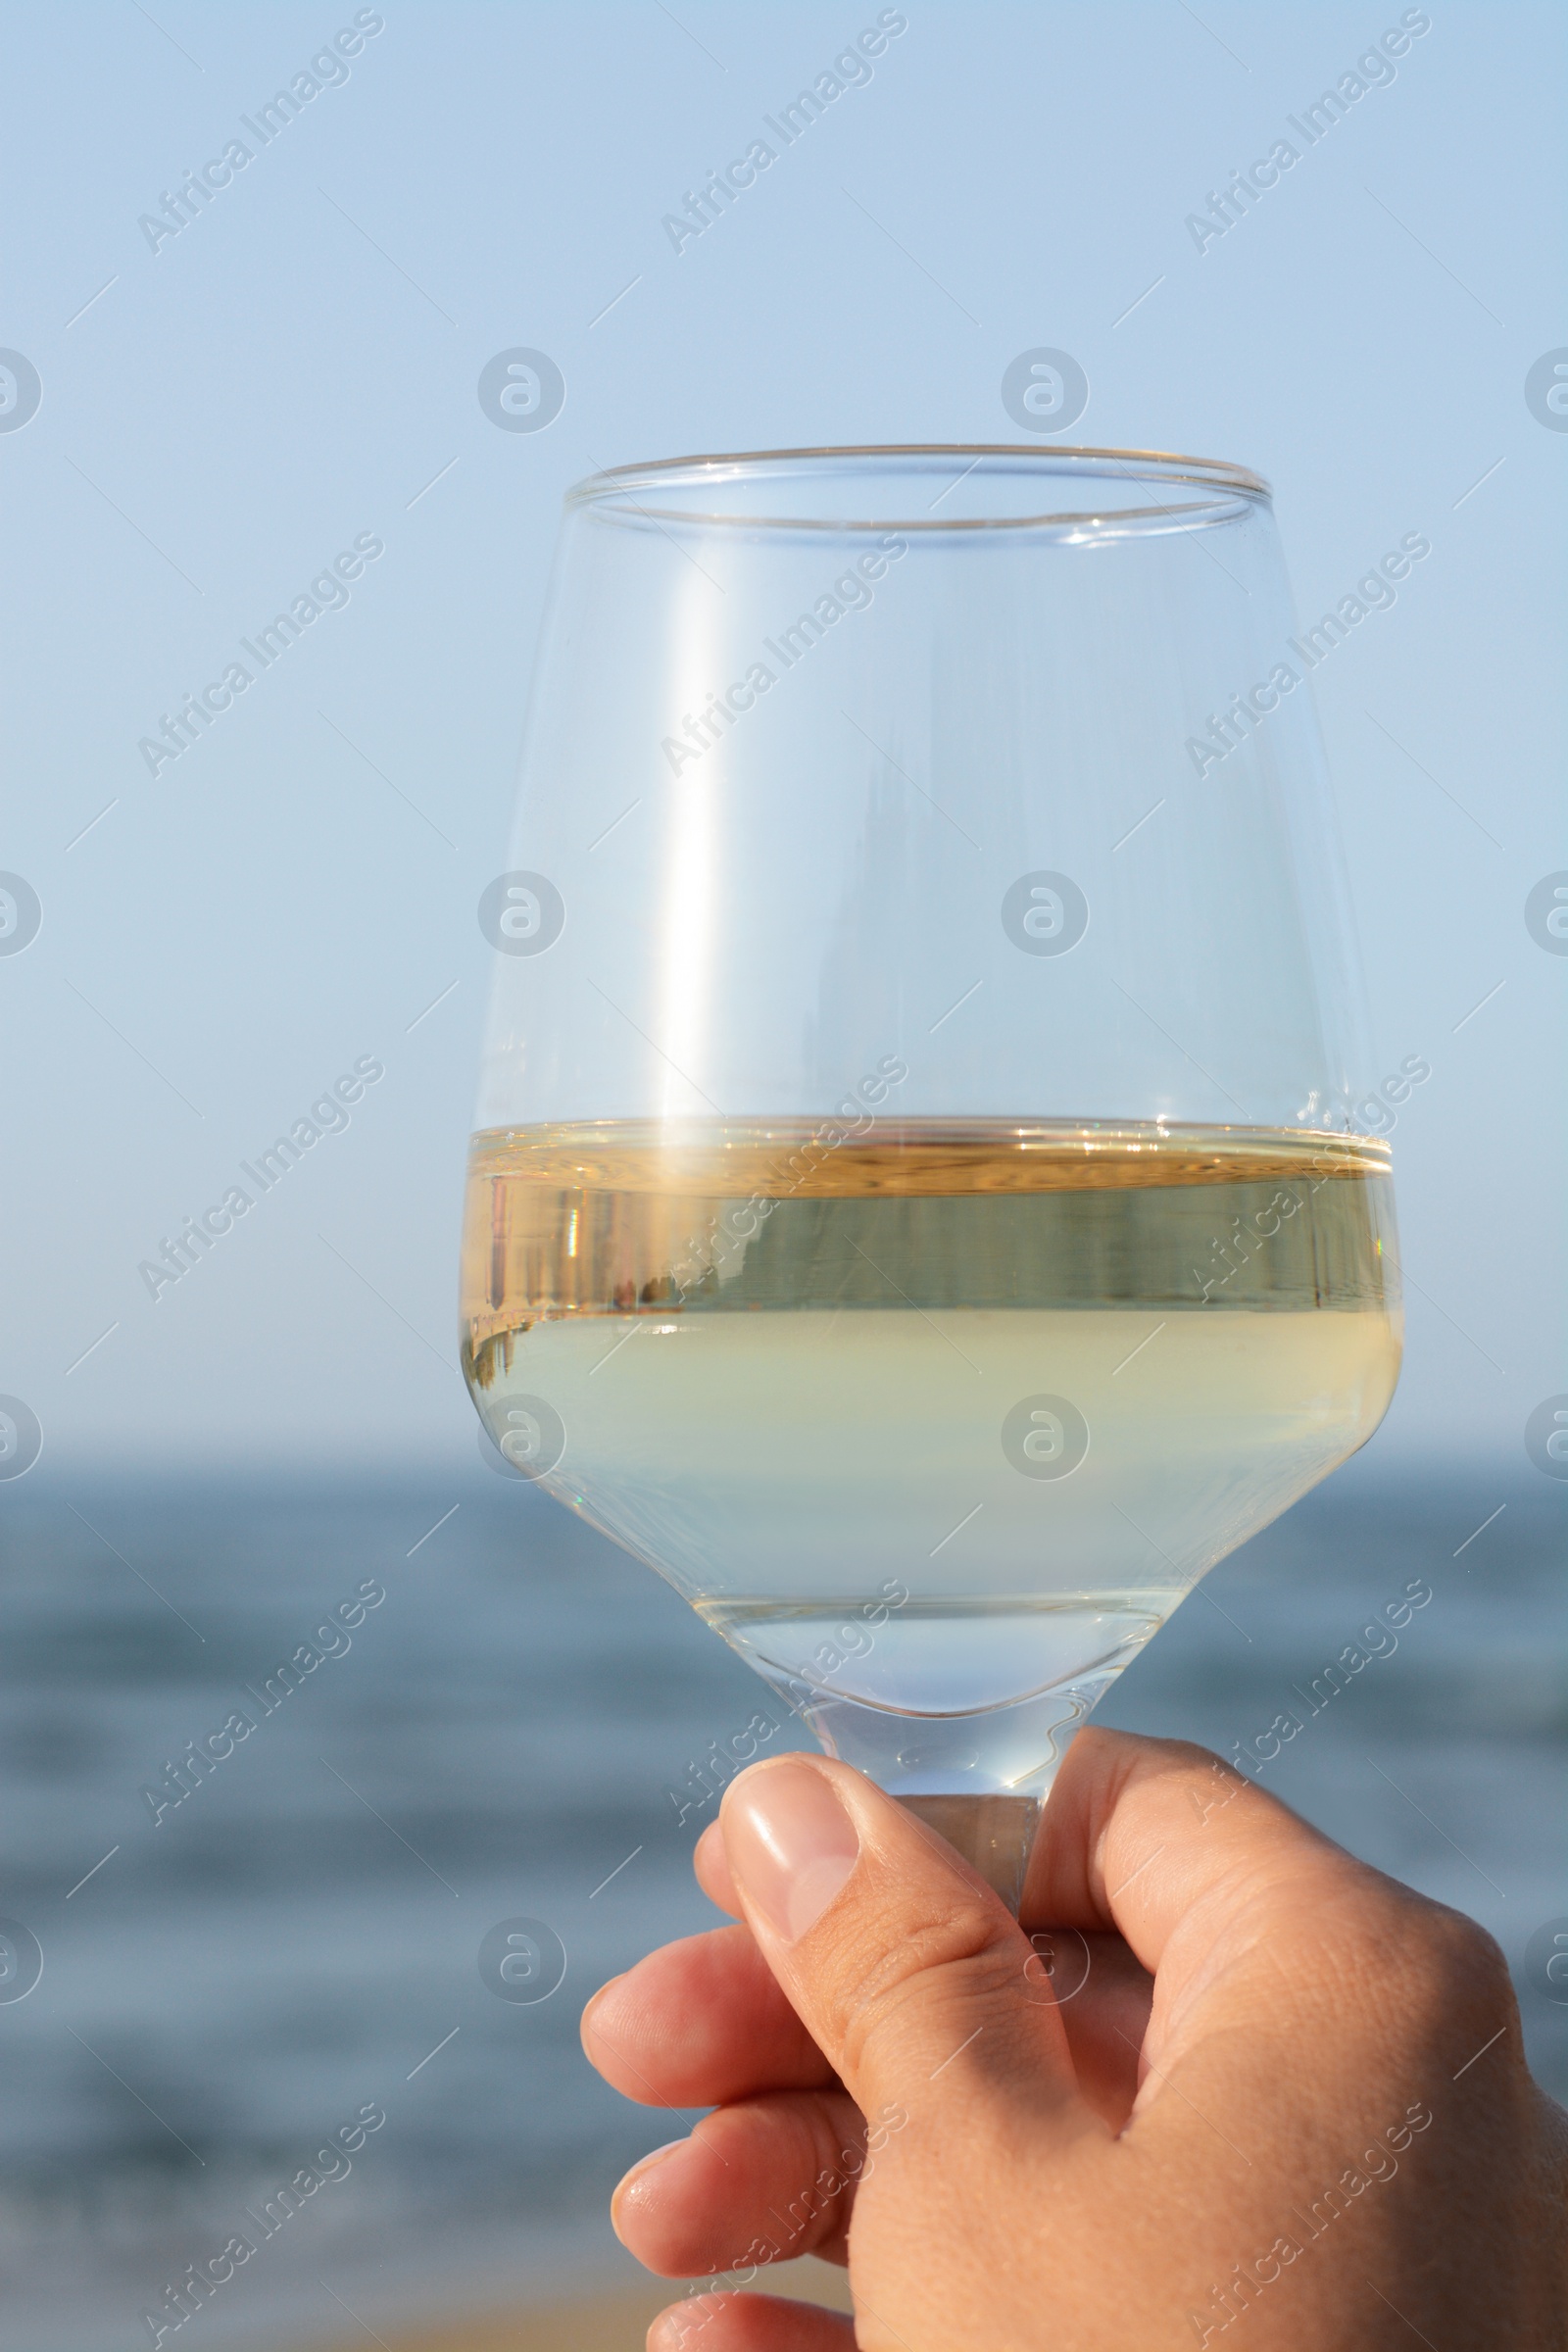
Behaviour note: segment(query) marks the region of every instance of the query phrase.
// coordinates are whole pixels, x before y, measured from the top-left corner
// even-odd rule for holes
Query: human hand
[[[631,2098],[715,2111],[625,2177],[612,2209],[622,2241],[662,2276],[746,2271],[808,2251],[849,2263],[857,2321],[778,2298],[719,2291],[671,2307],[649,2332],[656,2352],[1130,2352],[1238,2344],[1247,2352],[1558,2351],[1568,2340],[1564,2216],[1568,2121],[1529,2079],[1508,1974],[1495,1943],[1471,1922],[1361,1865],[1204,1750],[1088,1728],[1078,1735],[1051,1795],[1018,1924],[951,1848],[853,1769],[818,1757],[779,1756],[740,1775],[696,1852],[704,1888],[744,1924],[665,1946],[601,1990],[584,2013],[583,2042],[598,2071]]]

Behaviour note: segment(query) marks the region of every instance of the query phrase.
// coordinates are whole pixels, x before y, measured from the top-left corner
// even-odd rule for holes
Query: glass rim
[[[602,469],[574,483],[564,495],[567,510],[602,508],[654,521],[764,530],[846,532],[899,530],[924,533],[1152,524],[1182,526],[1219,519],[1218,509],[1270,504],[1273,490],[1266,479],[1240,464],[1162,451],[1074,445],[921,443],[913,444],[834,445],[733,453],[711,453],[638,462]],[[937,470],[938,462],[966,461],[958,480],[983,468],[991,476],[1012,473],[1076,480],[1117,479],[1207,491],[1209,498],[1173,507],[1158,501],[1137,508],[1053,510],[1010,514],[909,515],[894,513],[874,516],[723,512],[663,503],[644,510],[635,495],[776,476],[808,478],[812,471],[876,479]]]

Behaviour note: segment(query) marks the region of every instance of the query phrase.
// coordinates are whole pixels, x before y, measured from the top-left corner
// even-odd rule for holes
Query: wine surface
[[[1393,1393],[1401,1335],[1388,1149],[1360,1139],[1274,1131],[877,1121],[865,1137],[789,1124],[675,1130],[613,1124],[488,1131],[473,1139],[464,1243],[463,1363],[482,1418],[502,1454],[667,1577],[829,1741],[854,1719],[855,1753],[898,1790],[1036,1786],[1070,1730],[1207,1567],[1284,1509],[1373,1432]]]

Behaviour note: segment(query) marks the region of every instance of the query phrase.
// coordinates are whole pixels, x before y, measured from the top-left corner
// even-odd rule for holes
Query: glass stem
[[[995,1793],[973,1795],[945,1793],[902,1797],[904,1806],[950,1843],[1003,1899],[1014,1916],[1018,1914],[1029,1858],[1042,1808],[1037,1797]]]

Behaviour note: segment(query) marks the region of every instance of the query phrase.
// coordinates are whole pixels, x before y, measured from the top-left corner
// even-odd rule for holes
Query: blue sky
[[[1299,612],[1318,613],[1410,531],[1433,553],[1313,677],[1345,831],[1380,1067],[1431,1063],[1393,1134],[1411,1298],[1406,1377],[1379,1445],[1393,1459],[1494,1455],[1517,1467],[1528,1412],[1560,1388],[1561,1001],[1568,965],[1526,930],[1526,895],[1568,860],[1561,816],[1560,486],[1568,440],[1526,405],[1528,371],[1568,339],[1561,252],[1562,18],[1543,7],[955,6],[295,7],[122,6],[9,12],[3,345],[38,372],[38,411],[0,440],[5,529],[6,798],[0,863],[37,893],[42,928],[0,967],[7,1111],[0,1167],[8,1296],[0,1383],[39,1415],[48,1467],[473,1457],[472,1418],[455,1369],[455,1248],[489,958],[474,905],[503,862],[527,681],[563,489],[597,466],[695,450],[863,441],[1017,439],[1001,379],[1027,348],[1070,352],[1091,387],[1071,439],[1234,458],[1271,477]],[[380,1067],[302,1163],[175,1288],[151,1300],[136,1264],[364,1062]],[[672,237],[662,220],[884,14],[907,20],[859,78],[700,237]],[[156,776],[138,747],[316,580],[320,615]],[[565,400],[543,431],[500,431],[476,393],[486,363],[518,346],[550,356]],[[1312,145],[1290,127],[1381,38],[1428,23]],[[253,151],[174,236],[138,224],[235,140]],[[1209,198],[1285,139],[1301,153],[1219,236]],[[257,111],[302,75],[322,84],[264,145]]]

